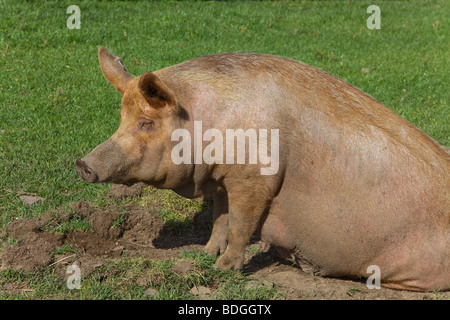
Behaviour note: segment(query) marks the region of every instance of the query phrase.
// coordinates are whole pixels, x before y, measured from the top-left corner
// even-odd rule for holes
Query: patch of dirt
[[[143,188],[147,186],[146,185],[142,183],[137,183],[130,186],[122,185],[118,184],[114,184],[112,185],[109,193],[108,192],[108,197],[111,197],[117,200],[121,200],[132,197],[140,196],[142,194]]]
[[[51,252],[55,250],[58,246],[62,245],[62,235],[45,233],[40,229],[50,218],[46,216],[38,219],[17,220],[12,222],[8,228],[8,233],[9,237],[18,240],[13,245],[7,246],[3,249],[1,256],[2,263],[2,267],[11,267],[29,272],[35,269],[41,269],[49,265],[52,261]]]
[[[67,277],[66,270],[68,266],[75,263],[79,266],[83,277],[118,258],[126,251],[128,256],[136,256],[154,259],[181,258],[183,250],[200,250],[207,242],[210,235],[211,212],[205,211],[194,218],[194,226],[184,228],[175,233],[167,228],[161,218],[151,209],[134,204],[107,207],[102,209],[92,207],[83,200],[74,204],[72,212],[56,219],[48,215],[35,219],[15,220],[7,226],[5,239],[16,239],[13,244],[6,245],[0,254],[1,268],[21,269],[27,272],[53,267],[63,277]],[[358,281],[328,278],[307,274],[281,258],[273,248],[267,248],[255,237],[247,250],[244,272],[263,282],[265,286],[273,287],[288,299],[437,299],[435,293],[422,293],[392,290],[387,288],[369,290],[364,281]],[[47,232],[48,226],[79,217],[91,221],[93,231],[80,231],[57,234]],[[180,260],[173,269],[177,274],[185,276],[197,271],[197,267],[189,260]],[[26,284],[12,284],[6,290],[11,291],[30,290]],[[119,199],[132,191],[116,189],[117,193],[111,196]],[[147,277],[142,277],[137,280],[144,285],[152,280]],[[449,293],[439,293],[439,298],[449,299]],[[63,246],[72,250],[58,254]],[[135,189],[132,196],[140,194],[141,190]]]
[[[206,223],[199,223],[199,228],[187,228],[179,234],[167,229],[162,219],[151,210],[135,204],[130,204],[122,206],[111,206],[103,209],[93,208],[83,200],[74,204],[72,212],[56,219],[48,215],[35,219],[15,220],[7,226],[4,238],[14,239],[14,243],[4,247],[0,254],[1,269],[10,268],[31,272],[54,266],[60,274],[64,276],[68,265],[75,263],[80,266],[81,275],[88,275],[104,265],[108,264],[111,260],[119,257],[126,251],[129,256],[139,256],[155,259],[182,258],[182,249],[191,250],[200,250],[208,240],[208,236],[203,227]],[[45,231],[48,227],[78,217],[89,220],[94,231],[80,231],[57,234]],[[176,269],[183,274],[192,269],[184,261]],[[65,247],[70,249],[68,253],[58,254],[58,250]],[[196,217],[195,220],[202,220],[202,217]],[[206,211],[203,216],[209,216]]]
[[[186,277],[184,276],[188,276],[190,274],[198,271],[198,267],[190,260],[180,260],[174,267],[172,270],[177,274]]]

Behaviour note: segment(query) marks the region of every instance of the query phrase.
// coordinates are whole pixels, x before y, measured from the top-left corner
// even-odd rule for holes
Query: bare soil
[[[100,267],[119,257],[126,251],[129,256],[138,256],[153,259],[181,258],[183,250],[200,250],[207,243],[210,233],[211,216],[208,210],[194,217],[194,226],[184,228],[175,233],[167,228],[162,219],[150,209],[134,204],[119,206],[111,206],[104,209],[94,208],[86,202],[81,201],[74,204],[72,212],[56,219],[49,215],[34,219],[17,220],[9,224],[6,231],[8,237],[18,240],[13,244],[5,246],[0,255],[1,268],[21,269],[28,272],[50,267],[55,268],[62,277],[66,277],[65,270],[70,262],[79,264],[82,275],[88,275]],[[255,238],[249,246],[246,255],[245,273],[282,292],[287,299],[351,299],[355,300],[368,299],[435,299],[439,297],[434,293],[398,291],[385,288],[368,290],[364,278],[359,281],[320,277],[305,273],[297,267],[282,259],[274,249],[266,247]],[[72,219],[76,216],[89,219],[93,227],[93,231],[85,232],[80,231],[57,234],[44,231],[53,224]],[[194,273],[197,267],[190,262],[180,261],[175,267],[178,273]],[[71,252],[58,255],[51,253],[64,245],[74,248],[77,253]],[[123,194],[116,188],[114,197],[129,196],[130,190],[123,188]],[[439,293],[440,298],[449,299],[449,292]],[[215,288],[202,288],[210,291]]]

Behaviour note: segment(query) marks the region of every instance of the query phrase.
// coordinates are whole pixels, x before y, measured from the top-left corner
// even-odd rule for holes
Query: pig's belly
[[[311,198],[311,194],[281,192],[274,200],[267,216],[261,228],[261,239],[278,250],[281,256],[297,263],[303,271],[326,276],[344,276],[367,277],[367,268],[372,265],[378,265],[383,271],[384,277],[394,283],[410,278],[431,282],[436,279],[425,279],[427,274],[434,274],[436,278],[449,279],[445,274],[448,270],[448,236],[441,235],[435,229],[434,236],[430,238],[426,221],[416,221],[407,216],[392,215],[377,208],[361,207],[356,211],[350,206],[337,206],[331,209],[322,198]],[[426,288],[427,284],[422,285],[416,284],[416,286]],[[330,195],[332,202],[339,201]]]
[[[311,274],[325,276],[358,276],[363,275],[368,265],[366,261],[371,261],[373,257],[370,247],[364,244],[364,240],[346,239],[339,238],[336,234],[335,230],[326,225],[319,227],[315,227],[307,226],[307,224],[299,223],[299,219],[293,219],[280,214],[268,214],[268,215],[261,229],[261,240],[276,249],[282,257],[297,264],[303,271]]]
[[[322,275],[345,274],[345,272],[340,272],[336,273],[336,270],[330,271],[326,262],[318,258],[314,252],[314,248],[309,248],[313,250],[305,250],[305,248],[310,247],[308,239],[303,239],[303,237],[298,237],[298,232],[292,232],[291,230],[296,228],[289,219],[283,219],[281,215],[274,214],[272,213],[267,216],[261,230],[261,240],[265,243],[273,247],[277,250],[281,257],[297,264],[303,271],[317,275]]]
[[[300,241],[294,237],[288,230],[292,227],[288,227],[289,221],[282,221],[278,215],[273,214],[269,214],[265,220],[261,230],[261,240],[265,243],[270,245],[277,250],[281,257],[297,264],[303,271],[314,274],[319,274],[324,275],[321,264],[317,262],[313,255],[305,255],[305,253],[301,251],[299,247]]]
[[[365,273],[370,261],[377,257],[383,251],[387,244],[395,246],[398,239],[394,239],[390,236],[395,232],[374,226],[367,225],[360,216],[340,217],[340,210],[350,211],[349,207],[332,209],[322,204],[319,199],[309,199],[310,195],[292,194],[281,192],[274,200],[261,229],[261,240],[276,248],[281,256],[297,263],[303,271],[319,275],[338,276],[359,276]]]

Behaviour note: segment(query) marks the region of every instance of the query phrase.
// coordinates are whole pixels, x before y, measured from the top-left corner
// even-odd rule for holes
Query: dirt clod
[[[197,296],[201,299],[208,299],[211,295],[211,289],[207,287],[201,286],[195,286],[189,291],[191,295]]]
[[[148,298],[152,298],[158,295],[159,292],[155,289],[153,288],[149,288],[145,291],[144,295]]]
[[[72,210],[73,214],[77,214],[78,215],[82,218],[84,219],[88,217],[93,211],[93,210],[89,204],[90,203],[88,203],[84,201],[78,201],[72,206]]]
[[[22,202],[29,206],[33,205],[37,203],[42,202],[46,199],[38,196],[35,196],[23,195],[19,197]]]
[[[145,187],[145,184],[141,183],[137,183],[130,186],[129,186],[118,184],[113,184],[108,195],[108,197],[112,197],[116,200],[122,200],[128,198],[136,197],[141,195],[144,187]]]
[[[186,276],[198,270],[196,266],[194,264],[192,260],[180,260],[173,268],[172,270],[177,274],[182,276]]]

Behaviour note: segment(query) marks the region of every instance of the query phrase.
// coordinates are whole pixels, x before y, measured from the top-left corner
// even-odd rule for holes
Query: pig
[[[214,266],[223,269],[243,269],[245,247],[256,232],[265,243],[277,249],[281,256],[293,260],[304,271],[323,276],[335,277],[368,278],[374,265],[378,268],[381,285],[390,288],[420,291],[448,290],[450,286],[450,207],[449,154],[427,135],[372,97],[346,82],[320,69],[286,58],[264,54],[230,53],[205,56],[135,77],[129,73],[120,59],[100,46],[98,54],[102,74],[121,94],[121,120],[118,131],[75,164],[82,179],[92,183],[106,182],[130,185],[139,182],[173,191],[189,199],[213,194],[213,230],[204,250],[212,255],[220,255]],[[255,150],[266,150],[266,158],[258,154],[258,161],[233,161],[194,159],[195,154],[201,155],[213,138],[205,133],[212,129],[217,143],[232,129],[256,133],[261,142]],[[228,142],[215,145],[215,153],[223,152],[237,156],[237,144]],[[185,161],[173,161],[176,147]],[[184,140],[186,148],[180,151],[180,143]],[[278,132],[278,141],[269,142]],[[197,133],[203,140],[192,139]],[[263,174],[268,167],[274,169]],[[243,139],[250,141],[250,134]],[[265,137],[260,134],[267,129]]]

